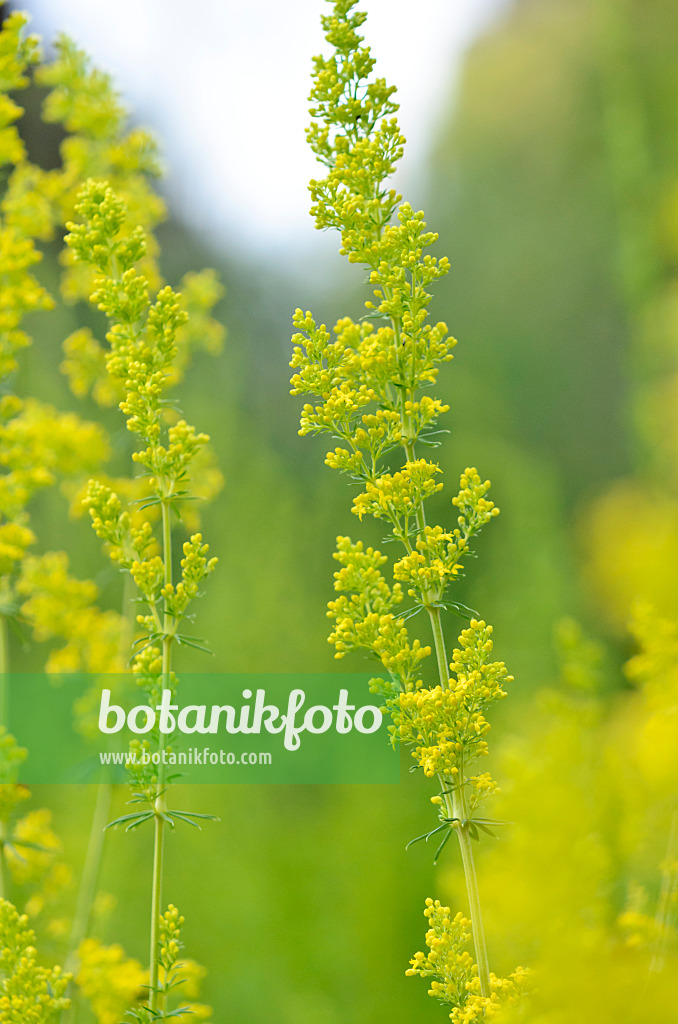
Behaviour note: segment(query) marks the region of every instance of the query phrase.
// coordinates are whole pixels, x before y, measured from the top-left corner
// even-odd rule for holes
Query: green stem
[[[86,855],[81,875],[66,964],[69,971],[73,970],[77,951],[82,941],[87,937],[92,909],[94,903],[106,836],[105,829],[108,822],[113,792],[111,783],[99,783],[96,789],[95,805],[92,817]],[[131,605],[133,585],[132,577],[126,573],[123,584],[122,613],[123,622],[119,642],[119,654],[123,663],[129,644],[129,620],[128,609]]]
[[[70,939],[67,961],[67,969],[72,971],[74,958],[81,943],[88,933],[91,912],[95,897],[105,837],[105,827],[108,821],[110,810],[112,791],[112,785],[101,783],[96,788],[96,797],[85,860],[83,867]]]
[[[662,872],[661,888],[655,918],[655,929],[656,937],[652,953],[652,959],[650,965],[650,971],[659,972],[663,970],[665,965],[667,940],[671,929],[672,910],[675,905],[675,898],[678,891],[678,871],[675,866],[678,858],[678,810],[672,814],[665,866]]]
[[[455,829],[459,842],[470,909],[474,947],[480,985],[481,995],[489,999],[491,995],[490,972],[475,863],[472,849],[466,804],[463,760],[460,765],[457,785],[452,794],[447,793],[444,797],[447,817],[455,820]],[[432,629],[440,683],[443,690],[448,690],[450,681],[449,666],[442,626],[440,608],[429,606],[427,609]],[[423,534],[426,523],[424,508],[420,506],[416,513],[418,531]],[[406,445],[407,461],[415,461],[414,441],[409,440]],[[442,791],[449,787],[440,779]]]
[[[472,925],[472,929],[481,993],[484,997],[491,998],[491,989],[489,965],[475,864],[465,804],[464,782],[461,778],[459,786],[454,792],[452,799],[452,815],[460,820],[456,829],[459,841],[468,895]],[[446,799],[449,809],[449,795]]]
[[[164,734],[160,733],[159,738],[160,760],[155,801],[155,821],[150,938],[150,984],[149,1007],[152,1011],[164,1011],[164,996],[159,989],[159,967],[158,950],[160,934],[160,920],[162,901],[162,890],[164,855],[165,814],[167,808],[166,795],[166,773],[162,758],[165,741]],[[171,584],[173,575],[172,566],[171,529],[169,494],[166,494],[162,503],[162,520],[164,575],[165,584]],[[171,657],[171,617],[165,610],[162,650],[162,668],[163,688],[170,689]]]
[[[151,913],[150,958],[150,985],[149,1008],[156,1012],[160,1009],[161,995],[159,988],[159,966],[158,949],[160,933],[160,922],[164,857],[164,820],[160,814],[165,810],[164,802],[164,794],[158,792],[155,805],[156,811],[154,845],[152,890]],[[159,790],[160,784],[160,778],[157,785]]]
[[[463,760],[460,764],[457,784],[452,794],[448,793],[444,796],[447,817],[455,819],[455,830],[458,837],[468,896],[472,927],[472,932],[481,993],[485,997],[490,998],[491,992],[489,965],[476,870],[468,821],[468,813],[466,803]],[[443,689],[449,689],[449,669],[439,608],[428,608],[432,629],[440,677],[440,683]],[[448,787],[441,777],[441,790],[446,791]]]
[[[430,607],[427,609],[433,635],[439,675],[440,685],[446,691],[449,687],[450,679],[446,648],[442,627],[440,609]]]
[[[85,860],[82,871],[75,912],[69,943],[69,949],[65,962],[65,969],[70,972],[75,972],[77,968],[77,956],[80,945],[88,934],[92,907],[94,902],[105,840],[105,829],[109,816],[112,793],[112,785],[101,783],[96,788],[96,797]],[[70,1006],[66,1016],[67,1024],[72,1024],[77,1018],[77,1009],[80,998],[79,989],[71,983]]]

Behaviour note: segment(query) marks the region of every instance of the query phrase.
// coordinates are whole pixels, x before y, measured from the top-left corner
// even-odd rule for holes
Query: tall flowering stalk
[[[27,313],[50,310],[55,302],[31,271],[42,256],[34,241],[45,237],[45,195],[36,206],[24,188],[35,168],[28,160],[15,123],[24,112],[9,95],[28,85],[30,69],[40,59],[39,41],[25,32],[27,16],[16,11],[7,18],[0,34],[0,162],[5,170],[0,212],[0,558],[0,1016],[8,1021],[45,1022],[58,1019],[69,1003],[64,993],[71,978],[57,967],[49,969],[36,965],[35,934],[27,926],[29,918],[43,917],[55,896],[69,886],[70,871],[58,857],[60,843],[50,827],[51,813],[43,807],[18,817],[19,806],[31,795],[26,787],[17,785],[18,769],[26,753],[5,730],[9,663],[8,627],[30,632],[36,641],[59,639],[65,643],[48,656],[48,672],[75,666],[94,670],[110,666],[117,642],[118,618],[111,613],[101,613],[94,604],[98,591],[93,583],[72,578],[65,552],[34,553],[37,538],[29,515],[32,498],[39,491],[62,480],[95,471],[109,452],[106,437],[101,428],[32,398],[21,397],[13,391],[21,351],[32,342],[22,323]],[[17,902],[24,901],[26,914],[20,914],[8,900],[10,893]]]
[[[42,110],[43,120],[60,124],[66,136],[60,147],[61,165],[47,172],[30,164],[11,180],[7,201],[18,218],[27,207],[39,211],[38,226],[44,238],[73,217],[79,191],[87,177],[106,179],[125,202],[130,218],[145,231],[146,244],[141,267],[151,286],[158,289],[163,284],[157,263],[158,244],[152,230],[166,215],[165,205],[154,189],[153,180],[161,174],[157,143],[152,135],[137,127],[129,128],[129,114],[111,78],[92,65],[87,55],[67,36],[57,38],[55,59],[35,71],[40,84],[49,88]],[[184,313],[189,317],[177,333],[178,352],[170,371],[174,383],[180,380],[196,347],[214,354],[220,350],[224,329],[208,314],[223,291],[212,270],[187,274],[180,283]],[[88,395],[101,407],[113,406],[123,398],[124,382],[113,380],[106,370],[106,347],[89,328],[77,328],[65,341],[62,367],[74,395],[81,399]],[[98,789],[71,935],[69,962],[77,962],[80,946],[87,935],[104,843],[104,828],[110,812],[111,786],[102,783]],[[111,671],[126,664],[133,625],[130,621],[134,584],[130,577],[125,578],[120,614],[108,612],[105,620],[114,638],[114,648],[107,651],[107,662],[90,660],[82,666],[92,671]],[[66,302],[89,298],[96,271],[67,248],[60,254],[63,265],[61,291]],[[211,463],[211,455],[204,450],[199,483],[193,490],[203,499],[212,497],[221,487],[221,475]],[[126,477],[110,483],[117,493],[132,502],[145,494],[143,479]],[[77,617],[86,636],[101,638],[103,615],[96,630]],[[200,516],[195,508],[183,512],[197,530]],[[78,667],[61,656],[59,662],[61,670]],[[76,495],[73,512],[83,511]]]
[[[43,489],[97,470],[110,451],[103,429],[33,398],[15,394],[16,378],[22,351],[32,342],[22,323],[27,313],[51,310],[55,301],[32,273],[42,256],[34,241],[45,236],[44,208],[32,202],[23,187],[35,168],[28,160],[15,123],[24,112],[9,95],[27,86],[31,69],[40,57],[39,40],[25,32],[27,16],[16,12],[7,17],[0,35],[0,162],[5,168],[5,185],[0,202],[0,513],[0,896],[22,900],[33,919],[46,911],[56,894],[68,886],[71,873],[57,857],[61,845],[51,829],[48,809],[31,810],[19,818],[19,806],[31,795],[26,787],[16,785],[19,765],[26,754],[4,730],[8,700],[7,683],[10,661],[9,628],[40,641],[63,641],[48,656],[46,671],[60,671],[78,668],[95,671],[111,665],[117,646],[120,619],[112,612],[102,613],[96,606],[97,588],[91,581],[74,579],[66,552],[35,552],[38,541],[31,519],[31,499]]]
[[[172,518],[190,495],[190,475],[196,456],[210,439],[173,413],[164,396],[178,352],[177,333],[188,318],[179,294],[166,285],[152,297],[148,281],[138,268],[146,253],[146,237],[142,227],[130,225],[124,204],[106,182],[89,181],[84,188],[75,210],[81,222],[69,224],[67,240],[75,259],[97,270],[91,301],[108,319],[106,367],[113,386],[124,390],[120,407],[127,419],[127,427],[138,441],[132,460],[142,468],[145,496],[140,509],[126,506],[108,484],[93,479],[85,499],[97,535],[106,543],[111,560],[130,574],[145,610],[136,617],[141,634],[135,641],[134,674],[151,707],[159,704],[163,688],[175,692],[177,681],[171,661],[175,644],[200,647],[200,643],[182,630],[190,606],[216,563],[198,532],[184,543],[180,569],[176,571],[173,554]],[[205,816],[169,809],[166,767],[161,756],[159,765],[138,766],[131,780],[132,801],[142,807],[118,820],[130,830],[152,821],[154,837],[151,902],[149,999],[147,1009],[131,1013],[139,1020],[167,1019],[169,994],[180,982],[180,972],[167,966],[161,939],[168,915],[161,915],[165,833],[178,819],[193,824]],[[156,729],[145,742],[161,753],[168,738]]]
[[[488,773],[478,771],[475,762],[487,752],[487,708],[506,695],[505,685],[512,681],[503,662],[492,661],[492,627],[472,617],[449,659],[443,627],[444,615],[466,611],[449,593],[477,534],[498,513],[476,468],[467,468],[461,476],[459,493],[452,499],[455,517],[444,525],[429,525],[426,504],[442,490],[440,467],[419,452],[438,443],[437,419],[449,408],[426,391],[435,383],[440,365],[451,359],[454,343],[445,324],[428,322],[429,286],[448,272],[450,262],[427,253],[438,237],[427,230],[423,216],[386,185],[406,143],[395,120],[394,88],[372,75],[375,62],[358,31],[367,15],[353,11],[357,0],[334,0],[332,13],[321,20],[333,55],[315,57],[309,142],[327,175],[310,183],[316,226],[340,231],[343,256],[367,268],[374,295],[362,320],[340,319],[332,334],[308,312],[295,312],[292,393],[316,396],[302,411],[300,434],[328,433],[340,443],[326,457],[326,464],[347,474],[358,489],[351,511],[383,522],[402,553],[393,560],[391,581],[382,573],[388,556],[346,536],[337,538],[335,588],[340,595],[328,605],[336,657],[361,649],[380,661],[383,675],[371,681],[371,690],[382,695],[393,720],[392,739],[409,745],[418,768],[438,784],[439,792],[431,798],[438,811],[439,823],[421,839],[439,836],[439,854],[452,833],[458,838],[466,881],[471,921],[427,899],[428,953],[414,956],[409,973],[432,978],[430,993],[452,1008],[452,1021],[476,1021],[517,996],[523,972],[499,980],[489,969],[472,842],[494,824],[479,813],[480,803],[497,788]],[[415,615],[429,620],[428,636],[423,640],[410,634]],[[427,660],[435,649],[436,670],[432,675]],[[475,958],[468,950],[471,935]]]
[[[123,615],[97,609],[98,589],[92,582],[71,577],[66,552],[32,553],[37,539],[30,520],[30,502],[37,491],[70,478],[71,496],[78,491],[78,479],[98,471],[110,450],[102,428],[12,391],[19,352],[32,341],[21,324],[26,313],[51,309],[56,303],[31,272],[42,256],[36,242],[52,240],[74,213],[82,183],[90,175],[113,182],[142,238],[136,252],[149,289],[157,293],[162,284],[156,261],[157,244],[150,231],[165,214],[149,180],[159,173],[156,143],[145,131],[127,128],[127,113],[109,77],[92,67],[86,55],[64,36],[57,43],[55,61],[34,71],[37,80],[50,89],[43,105],[43,120],[59,123],[64,129],[60,166],[47,172],[29,161],[15,124],[23,112],[9,94],[28,85],[31,69],[40,59],[39,40],[25,33],[26,15],[14,12],[5,21],[0,38],[0,164],[7,167],[0,199],[0,629],[0,896],[24,897],[26,913],[34,919],[70,883],[70,870],[58,857],[60,844],[50,827],[50,812],[41,808],[19,818],[18,807],[31,794],[15,782],[25,753],[3,729],[8,663],[7,625],[30,631],[36,641],[63,641],[49,654],[46,671],[119,671],[127,660],[130,639],[126,611],[132,595],[125,589]],[[100,792],[71,934],[69,965],[78,966],[77,982],[101,1024],[112,1024],[134,1003],[148,975],[117,946],[103,947],[95,938],[84,941],[96,888],[109,786]],[[56,1019],[69,1004],[64,993],[71,976],[33,966],[32,933],[9,902],[0,899],[0,1017],[37,1022]],[[163,318],[158,300],[155,325],[168,342],[162,387],[181,378],[194,348],[218,351],[224,330],[208,314],[222,290],[211,271],[184,277],[181,296],[165,289],[164,299],[181,307]],[[161,863],[154,873],[154,915],[151,966],[151,1019],[163,1017],[172,990],[182,983],[184,995],[196,995],[200,966],[179,958],[179,917],[174,907],[160,914]],[[106,349],[87,328],[66,339],[64,369],[75,395],[91,394],[104,407],[127,397],[128,374],[108,373]],[[197,533],[187,546],[174,600],[165,592],[161,659],[170,679],[170,632],[178,642],[193,642],[173,628],[210,566]],[[195,451],[189,452],[191,431],[170,415],[168,425],[174,443],[173,456],[188,463],[202,455],[192,496],[211,497],[220,487],[220,476],[206,452],[204,435],[195,435]],[[89,296],[101,269],[94,254],[67,248],[62,252],[61,292],[67,302]],[[115,481],[116,490],[130,506],[130,529],[152,529],[153,509],[135,511],[134,501],[152,498],[145,477]],[[167,507],[159,513],[168,552],[163,584],[172,587],[171,527]],[[148,794],[154,806],[165,797],[158,780],[143,779]],[[186,475],[175,467],[169,469],[179,502],[185,497],[177,488]],[[198,516],[189,505],[182,509],[185,522],[198,529]],[[167,812],[166,820],[196,821],[191,813]],[[185,1009],[203,1019],[209,1010],[194,1003]],[[64,934],[65,921],[53,921],[53,933]],[[136,779],[135,798],[140,799],[141,781]]]

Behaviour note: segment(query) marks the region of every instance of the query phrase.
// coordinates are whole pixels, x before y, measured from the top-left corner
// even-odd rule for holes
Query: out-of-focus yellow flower
[[[678,966],[678,805],[676,799],[678,734],[675,730],[678,699],[678,626],[644,605],[636,607],[632,626],[638,649],[625,668],[633,687],[607,695],[597,687],[598,660],[582,633],[568,626],[565,688],[542,693],[525,722],[524,734],[504,744],[501,773],[507,780],[498,810],[501,816],[514,822],[500,844],[485,848],[479,879],[490,943],[503,960],[523,959],[534,967],[535,991],[526,1017],[506,1011],[506,1019],[539,1024],[598,1024],[606,1020],[635,1024],[665,1019]],[[457,877],[449,872],[447,882],[457,888]],[[506,935],[506,920],[511,920],[510,936]],[[583,649],[576,651],[578,635]]]
[[[644,483],[624,482],[616,485],[594,503],[583,522],[582,529],[588,554],[587,580],[598,600],[601,614],[620,631],[626,628],[632,606],[637,602],[644,601],[652,605],[660,614],[672,619],[678,619],[678,589],[675,584],[678,573],[678,503],[663,493],[649,491]]]
[[[75,979],[83,994],[88,1000],[99,1024],[118,1024],[126,1011],[145,998],[148,984],[148,973],[136,959],[128,958],[120,944],[105,946],[93,937],[83,940],[78,950],[79,967]]]
[[[9,1024],[44,1024],[59,1019],[60,1012],[70,1007],[70,1000],[63,996],[70,980],[70,975],[63,974],[58,966],[50,968],[38,965],[35,944],[35,933],[27,927],[28,922],[25,915],[19,915],[13,905],[4,899],[0,899],[0,1020]]]
[[[53,864],[55,858],[61,849],[61,843],[51,827],[52,815],[48,809],[43,808],[30,812],[16,823],[13,830],[13,838],[17,846],[10,845],[6,850],[6,856],[15,882],[19,885],[42,882]]]

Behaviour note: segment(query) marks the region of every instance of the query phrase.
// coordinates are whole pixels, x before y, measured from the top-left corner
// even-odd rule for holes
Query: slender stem
[[[161,754],[156,787],[154,848],[151,910],[150,947],[150,985],[149,1008],[154,1011],[164,1010],[164,997],[159,988],[159,972],[158,949],[160,933],[160,917],[161,911],[164,852],[165,813],[167,808],[166,797],[166,773],[162,757],[165,740],[164,734],[159,733],[159,745]],[[171,584],[173,576],[172,563],[170,506],[168,493],[162,503],[162,523],[164,570],[165,584]],[[171,617],[165,610],[162,649],[162,668],[163,688],[170,688],[171,656]]]
[[[455,829],[459,841],[471,916],[473,939],[481,993],[486,998],[491,997],[491,988],[488,955],[480,902],[479,891],[466,805],[464,767],[462,760],[453,793],[444,795],[447,817],[455,820]],[[450,680],[448,660],[439,607],[427,606],[434,640],[440,683],[443,690],[448,689]],[[422,534],[426,524],[424,508],[420,506],[416,515],[418,531]],[[414,441],[409,440],[406,447],[408,461],[415,461]],[[441,789],[445,792],[448,787],[440,777]]]
[[[459,841],[469,901],[473,937],[480,984],[481,995],[488,998],[491,996],[491,989],[489,965],[475,864],[465,805],[464,782],[460,779],[459,787],[454,791],[452,802],[453,815],[459,819],[456,830]],[[449,807],[449,795],[446,799]]]
[[[75,914],[72,926],[67,961],[69,971],[73,966],[73,960],[81,943],[88,933],[91,911],[95,897],[105,837],[105,829],[110,811],[112,788],[110,784],[99,784],[96,788],[96,796],[87,849],[78,894]]]
[[[109,783],[99,783],[96,788],[96,796],[85,860],[81,876],[66,962],[68,970],[73,970],[77,951],[82,941],[87,937],[92,909],[94,903],[106,836],[105,828],[109,817],[113,791],[113,786]],[[118,655],[123,665],[129,646],[129,609],[132,596],[133,584],[131,575],[125,573],[122,601],[122,626],[120,634]]]
[[[434,643],[439,673],[440,684],[444,691],[448,689],[450,680],[449,667],[439,608],[428,607],[428,613],[434,640]]]
[[[161,802],[165,797],[159,793],[156,799],[156,805],[153,869],[151,915],[150,958],[150,985],[149,1008],[156,1012],[160,1009],[161,994],[159,990],[159,970],[158,949],[160,933],[160,922],[164,857],[164,821],[159,812],[165,809]]]
[[[112,794],[112,785],[101,782],[96,788],[96,796],[85,860],[83,867],[69,943],[69,950],[65,962],[65,969],[70,972],[75,972],[79,947],[88,934],[91,914],[96,892],[105,839],[105,828],[109,816]],[[68,1024],[77,1019],[77,1008],[80,997],[78,988],[71,983],[70,1006],[66,1016]]]
[[[464,766],[462,761],[460,765],[457,783],[452,793],[446,792],[444,797],[447,817],[455,820],[455,830],[458,837],[468,896],[471,918],[473,939],[481,991],[481,995],[488,998],[491,996],[489,965],[476,870],[466,804]],[[446,690],[449,686],[449,669],[439,608],[428,608],[432,628],[442,688]],[[447,787],[441,777],[441,790],[446,791]]]
[[[650,971],[658,972],[663,970],[665,965],[667,937],[670,930],[672,911],[678,886],[678,871],[675,866],[678,858],[678,811],[674,811],[672,816],[665,865],[662,874],[661,888],[655,918],[655,927],[656,935],[650,967]]]

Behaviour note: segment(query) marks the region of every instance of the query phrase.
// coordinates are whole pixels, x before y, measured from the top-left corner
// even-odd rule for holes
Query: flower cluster
[[[43,121],[60,125],[66,135],[60,148],[61,164],[56,169],[45,170],[27,162],[21,162],[9,182],[3,205],[10,223],[26,234],[45,240],[52,238],[59,227],[72,217],[78,192],[87,177],[105,177],[125,197],[136,222],[151,230],[164,216],[166,206],[151,187],[160,170],[156,142],[149,133],[139,128],[127,129],[128,115],[108,75],[91,66],[88,56],[65,35],[56,40],[56,58],[36,71],[37,82],[49,90],[43,104]],[[63,293],[70,299],[86,297],[91,287],[91,275],[84,266],[76,267],[66,253],[67,267],[62,282]],[[146,272],[154,279],[157,272],[154,245],[146,260]]]
[[[452,1009],[449,1015],[454,1024],[475,1024],[496,1015],[502,1008],[516,1004],[522,995],[529,972],[519,966],[508,978],[499,978],[490,973],[491,994],[485,996],[481,994],[477,967],[468,948],[471,937],[471,922],[460,913],[452,915],[449,907],[442,906],[438,900],[427,898],[424,913],[429,925],[425,938],[428,953],[417,952],[411,960],[407,975],[417,975],[430,980],[429,994]]]
[[[41,808],[30,812],[16,823],[10,843],[6,843],[7,857],[15,884],[21,885],[31,882],[41,882],[46,874],[52,870],[55,856],[61,849],[60,841],[51,828],[52,814],[47,808]]]
[[[27,927],[26,915],[20,915],[8,900],[0,899],[0,1019],[8,1024],[55,1024],[60,1019],[61,1011],[68,1008],[70,1001],[64,995],[70,979],[69,975],[63,974],[58,966],[49,968],[38,964],[34,932]]]
[[[0,398],[0,600],[1,614],[8,618],[20,615],[32,626],[37,639],[44,638],[40,623],[33,619],[33,606],[23,601],[24,596],[36,594],[35,563],[26,556],[37,539],[29,524],[28,505],[35,493],[52,485],[59,479],[75,478],[97,469],[108,454],[108,445],[102,430],[96,425],[82,421],[72,413],[61,414],[51,406],[33,399],[21,399],[8,392]],[[0,317],[0,363],[6,379],[16,367],[15,352],[19,344],[26,345],[31,339],[17,327],[26,312],[51,305],[40,288],[36,293],[33,280],[26,267],[31,264],[18,256],[16,229],[5,227],[0,216],[0,273],[6,278],[2,260],[7,260],[7,277],[12,283],[2,290]],[[49,635],[63,637],[70,644],[70,622],[64,617],[65,633],[54,629]],[[96,593],[95,587],[89,594],[89,618],[94,621],[97,614],[93,604]],[[37,257],[29,239],[21,239],[22,251]]]
[[[0,850],[0,878],[4,878],[6,862],[13,852],[12,839],[16,809],[30,797],[30,792],[26,786],[18,784],[19,768],[28,755],[28,751],[17,744],[15,737],[8,733],[5,727],[0,724],[0,838],[2,842]]]
[[[25,315],[35,311],[53,308],[53,300],[46,290],[41,286],[29,268],[38,262],[41,258],[31,238],[20,235],[14,227],[3,223],[0,229],[0,273],[4,282],[0,297],[0,378],[4,379],[17,368],[16,353],[30,343],[28,335],[19,326]]]
[[[181,947],[180,936],[184,921],[184,917],[180,915],[178,909],[170,903],[166,912],[161,916],[160,927],[160,946],[159,955],[160,961],[167,975],[174,969],[179,959],[179,954]]]
[[[17,817],[18,808],[31,796],[28,788],[17,782],[19,769],[28,752],[19,746],[13,736],[0,726],[0,876],[5,893],[10,879],[28,917],[36,918],[70,887],[72,874],[67,864],[60,858],[61,842],[53,830],[51,812],[45,808],[33,809],[21,817]],[[66,927],[63,919],[51,917],[49,928],[52,935],[62,934]]]
[[[120,945],[116,944],[107,946],[92,937],[81,942],[78,951],[79,967],[76,976],[76,981],[82,994],[88,1001],[99,1024],[117,1024],[128,1009],[145,998],[148,981],[148,973],[136,959],[128,958]]]
[[[170,904],[160,920],[160,938],[159,959],[161,967],[160,980],[166,1000],[174,992],[178,994],[183,1003],[185,997],[193,997],[198,995],[200,983],[205,974],[205,969],[193,961],[180,958],[182,946],[180,937],[184,919],[174,905]],[[173,1020],[184,1021],[194,1020],[198,1021],[205,1020],[211,1016],[211,1009],[203,1004],[191,1002],[174,1009],[169,1015]]]
[[[15,737],[8,733],[5,727],[0,724],[0,821],[6,823],[10,815],[18,805],[26,799],[29,793],[26,787],[17,784],[18,770],[28,755],[28,751],[17,744]]]
[[[491,628],[481,621],[472,620],[469,629],[463,631],[459,639],[461,647],[454,651],[451,666],[454,677],[447,687],[422,688],[401,694],[395,703],[393,735],[414,748],[411,754],[427,776],[444,778],[455,783],[471,761],[488,753],[486,738],[490,726],[485,717],[486,710],[491,703],[506,696],[503,684],[512,681],[503,662],[491,662],[487,660],[492,650]],[[474,789],[486,792],[489,788],[483,775],[477,779]]]
[[[201,966],[193,961],[179,958],[182,947],[180,934],[185,919],[171,903],[159,919],[159,947],[156,955],[159,969],[158,981],[159,1009],[153,1013],[147,1007],[128,1008],[128,1019],[143,1024],[148,1024],[152,1021],[171,1020],[186,1024],[190,1021],[206,1021],[211,1015],[211,1008],[199,1002],[185,1002],[186,997],[192,999],[198,995],[201,982],[206,972]],[[178,997],[182,1004],[170,1009],[170,1004],[176,1001]],[[100,1024],[108,1023],[100,1018]]]
[[[377,657],[390,676],[388,681],[378,679],[372,680],[372,690],[390,696],[402,689],[409,690],[421,685],[419,665],[431,652],[430,647],[422,645],[418,638],[411,642],[404,621],[393,611],[403,599],[400,583],[389,585],[379,569],[388,559],[370,546],[366,551],[361,541],[354,543],[348,537],[339,537],[334,557],[343,567],[335,573],[335,589],[342,595],[328,605],[328,617],[335,620],[335,627],[329,638],[335,649],[335,658],[342,658],[350,651],[362,649]]]
[[[0,293],[0,378],[4,378],[17,367],[15,352],[29,343],[29,337],[18,327],[25,314],[37,309],[51,308],[52,300],[28,269],[41,259],[29,233],[16,230],[15,226],[6,221],[6,199],[2,200],[3,221],[0,230],[0,271],[4,285]],[[22,108],[8,95],[28,86],[30,68],[41,58],[37,37],[25,35],[26,15],[13,11],[5,21],[0,36],[0,166],[23,163],[25,156],[25,150],[15,123],[23,113]]]
[[[425,526],[420,536],[415,540],[414,550],[401,558],[394,566],[394,578],[409,585],[408,596],[424,602],[430,597],[435,601],[441,600],[448,581],[459,575],[462,568],[460,559],[467,543],[458,530],[447,532],[440,526]]]
[[[26,557],[16,591],[22,596],[21,614],[31,622],[35,640],[48,641],[58,637],[66,641],[64,645],[52,651],[46,665],[47,672],[66,673],[81,670],[91,673],[98,673],[122,671],[124,664],[121,654],[121,635],[125,633],[124,620],[120,614],[112,610],[102,611],[97,607],[98,589],[93,582],[74,578],[69,571],[69,561],[65,552],[49,552],[43,555]]]

